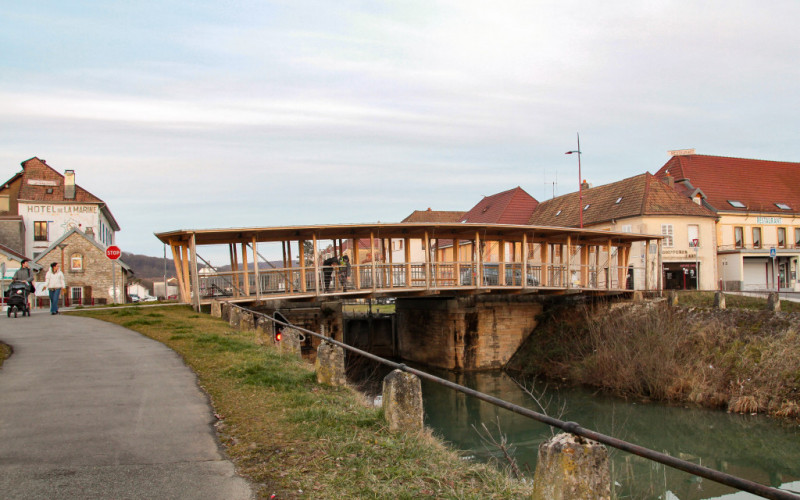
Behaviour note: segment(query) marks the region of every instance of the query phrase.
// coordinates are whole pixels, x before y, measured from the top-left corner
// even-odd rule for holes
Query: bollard
[[[644,297],[642,291],[633,291],[632,297],[632,301],[635,302],[639,303],[644,301]]]
[[[534,487],[532,499],[539,500],[609,500],[611,495],[611,485],[607,449],[599,443],[569,433],[561,433],[539,446],[538,459],[534,477]]]
[[[280,343],[280,352],[293,354],[299,357],[302,357],[301,348],[301,332],[293,328],[286,328],[284,331],[283,337]],[[344,363],[344,353],[342,349],[342,363]],[[344,383],[340,384],[329,384],[332,385],[344,385]],[[344,368],[341,369],[344,373]],[[318,383],[319,381],[319,375],[318,377]]]
[[[780,306],[780,302],[779,293],[772,292],[768,294],[766,309],[769,311],[778,312],[781,310]]]
[[[391,432],[415,432],[423,429],[423,406],[421,384],[420,379],[415,375],[396,369],[383,379],[382,397],[384,414]]]
[[[229,309],[229,323],[232,328],[238,329],[240,324],[241,318],[241,312],[242,312],[240,308],[231,306]]]
[[[241,311],[240,318],[239,329],[243,331],[253,331],[255,326],[255,321],[254,316],[251,312],[245,311]]]
[[[721,292],[717,291],[715,294],[714,300],[713,307],[719,309],[726,309],[726,302],[725,295]]]
[[[221,305],[220,301],[214,299],[211,303],[211,316],[217,318],[221,318],[222,316]]]
[[[229,321],[231,308],[230,304],[226,303],[222,303],[221,306],[221,319],[225,321]]]
[[[326,342],[322,342],[317,349],[317,357],[315,363],[316,377],[318,383],[334,386],[342,386],[346,385],[344,350],[340,347]],[[294,336],[297,332],[291,332],[288,336]]]

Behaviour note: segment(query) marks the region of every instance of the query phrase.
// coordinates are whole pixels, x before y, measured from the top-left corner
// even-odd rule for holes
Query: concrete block
[[[221,302],[217,300],[213,300],[211,303],[211,309],[210,313],[212,317],[219,318],[223,317],[222,316],[221,307]]]
[[[246,311],[242,311],[240,315],[240,320],[239,329],[243,331],[253,331],[255,327],[254,315],[250,312]]]
[[[768,294],[767,303],[766,307],[768,311],[779,312],[780,310],[780,299],[778,293],[773,292]]]
[[[534,477],[534,489],[532,497],[535,500],[608,500],[611,496],[611,484],[607,449],[599,443],[569,433],[561,433],[539,446],[538,459]]]
[[[229,321],[230,317],[230,311],[231,307],[230,304],[226,303],[222,303],[221,306],[221,319],[225,321]]]
[[[420,379],[415,375],[396,369],[383,379],[382,399],[385,417],[391,432],[416,432],[423,429],[423,406],[421,384]]]
[[[342,386],[346,385],[345,363],[345,357],[344,350],[340,347],[323,341],[319,346],[317,350],[317,356],[315,364],[317,383],[334,386]]]
[[[229,323],[232,328],[238,329],[240,324],[241,318],[241,309],[238,307],[231,306],[229,310]]]
[[[302,333],[296,329],[290,328],[285,328],[280,345],[281,352],[296,355],[297,357],[301,357],[301,343]],[[344,355],[342,355],[342,364],[344,364]],[[331,385],[344,385],[344,383],[340,384],[328,384]],[[318,376],[318,383],[319,381],[319,374]],[[321,346],[326,344],[321,344]],[[342,370],[344,373],[344,368]]]
[[[726,302],[725,295],[721,292],[716,292],[715,294],[713,307],[719,309],[726,309]]]

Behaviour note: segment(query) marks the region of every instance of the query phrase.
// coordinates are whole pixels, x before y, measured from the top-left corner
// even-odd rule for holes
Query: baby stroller
[[[29,293],[28,288],[28,283],[21,281],[13,281],[11,284],[9,289],[6,293],[7,299],[6,301],[8,317],[11,317],[13,311],[15,319],[20,311],[23,316],[30,316],[30,310],[28,306],[27,298]]]

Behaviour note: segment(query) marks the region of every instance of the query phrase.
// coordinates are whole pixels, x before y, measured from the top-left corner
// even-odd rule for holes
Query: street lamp
[[[580,224],[580,228],[583,228],[583,214],[582,191],[582,186],[581,163],[581,156],[579,134],[578,132],[577,137],[578,150],[575,150],[566,152],[565,154],[578,154],[579,178],[579,206]]]

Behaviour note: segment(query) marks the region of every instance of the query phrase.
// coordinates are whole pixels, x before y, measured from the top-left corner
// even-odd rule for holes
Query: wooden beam
[[[313,239],[312,243],[313,247],[313,254],[314,274],[315,292],[318,296],[320,293],[320,277],[319,266],[318,243],[316,234],[312,234]]]
[[[176,244],[170,239],[170,246],[173,256],[173,261],[175,268],[179,291],[182,303],[187,303],[189,302],[184,283],[183,268],[180,253],[178,249],[178,244]],[[166,281],[165,283],[165,297],[168,296]]]
[[[240,297],[240,292],[241,286],[239,272],[238,258],[237,247],[235,243],[231,243],[231,268],[233,273],[233,277],[232,281],[234,285],[234,297]]]
[[[571,271],[571,263],[572,247],[571,236],[568,234],[566,242],[566,288],[572,288]],[[563,254],[562,256],[562,263],[563,261]]]
[[[184,282],[185,291],[185,295],[187,298],[187,303],[190,303],[191,294],[190,289],[191,284],[190,280],[189,263],[189,252],[188,245],[185,244],[181,246],[182,259]]]
[[[247,244],[243,242],[241,243],[242,259],[244,270],[244,292],[245,296],[250,297],[249,271],[249,264],[247,254]]]
[[[528,258],[527,233],[523,233],[523,237],[521,249],[522,273],[522,285],[523,289],[527,288],[527,284],[528,280],[527,278],[528,274],[528,270],[527,266]]]
[[[307,292],[306,279],[306,268],[305,255],[304,240],[298,240],[298,251],[300,263],[300,279],[301,283],[300,292]]]
[[[406,281],[405,285],[408,289],[412,287],[412,270],[410,260],[411,256],[409,242],[410,244],[410,239],[406,237],[404,240],[404,258],[406,265]]]
[[[196,248],[196,237],[193,232],[190,240],[191,252],[191,276],[193,296],[193,307],[196,312],[200,312],[200,302],[199,281]]]
[[[429,234],[427,229],[424,234],[424,241],[425,263],[425,285],[426,289],[430,289],[431,280],[430,279],[430,245]]]
[[[256,293],[256,297],[260,302],[260,290],[261,286],[260,279],[260,274],[258,258],[257,243],[256,238],[254,235],[252,239],[253,261],[254,265],[255,281]]]
[[[372,269],[372,288],[374,292],[377,287],[376,261],[375,257],[374,244],[374,234],[371,230],[370,235],[370,250]]]

